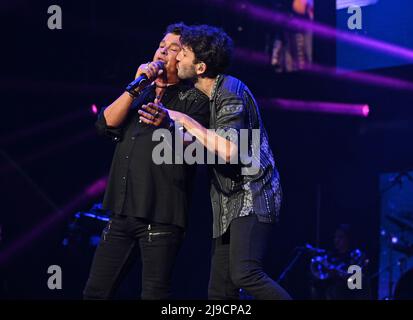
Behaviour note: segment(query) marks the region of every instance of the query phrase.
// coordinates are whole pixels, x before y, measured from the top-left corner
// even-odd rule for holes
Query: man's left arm
[[[187,115],[173,111],[169,111],[171,118],[183,125],[188,132],[197,138],[199,142],[203,144],[209,151],[215,153],[227,162],[231,162],[231,159],[237,159],[238,155],[238,144],[239,132],[245,125],[245,108],[243,100],[239,97],[233,96],[231,97],[225,98],[220,101],[219,106],[216,111],[216,117],[215,130],[208,130],[194,119]]]
[[[172,110],[167,110],[161,106],[152,103],[142,107],[146,111],[139,111],[142,121],[159,127],[161,120],[154,115],[162,114],[162,119],[169,117],[176,122],[180,123],[191,135],[196,137],[201,144],[209,151],[216,154],[228,163],[233,159],[238,157],[238,146],[237,142],[239,130],[244,127],[244,120],[245,108],[242,99],[237,97],[232,97],[221,100],[220,107],[217,111],[216,130],[208,130],[201,124],[190,116],[180,112]],[[168,115],[164,116],[165,110]]]

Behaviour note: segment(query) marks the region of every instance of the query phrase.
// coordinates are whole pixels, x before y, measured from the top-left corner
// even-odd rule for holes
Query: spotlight
[[[98,109],[96,105],[97,104],[92,104],[91,108],[91,112],[92,110],[93,114],[97,114],[98,113]]]

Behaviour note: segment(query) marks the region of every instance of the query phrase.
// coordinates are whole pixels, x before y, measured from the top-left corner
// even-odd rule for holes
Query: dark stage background
[[[233,12],[213,1],[36,1],[15,0],[1,2],[2,39],[0,88],[1,100],[0,193],[1,197],[0,220],[2,231],[0,270],[2,283],[1,294],[5,298],[50,299],[79,299],[85,283],[94,248],[86,245],[70,248],[62,245],[69,223],[76,212],[87,210],[102,199],[102,192],[88,193],[87,189],[108,173],[114,147],[112,142],[96,135],[94,128],[95,116],[91,110],[93,103],[98,109],[112,102],[132,79],[139,65],[151,59],[166,26],[171,23],[183,21],[187,24],[206,23],[222,27],[233,37],[236,46],[270,55],[271,40],[278,27],[251,19],[245,14]],[[328,249],[332,247],[335,227],[340,223],[349,223],[354,227],[357,242],[369,257],[371,274],[378,270],[380,202],[379,173],[406,170],[413,168],[413,150],[411,146],[413,126],[413,92],[313,72],[276,73],[270,64],[237,57],[233,63],[229,73],[243,80],[258,99],[276,98],[370,104],[370,115],[366,118],[316,113],[284,111],[261,104],[263,117],[280,172],[284,191],[284,199],[280,225],[271,245],[268,258],[268,273],[276,279],[294,256],[294,249],[307,243]],[[211,211],[205,167],[199,167],[187,237],[179,257],[174,276],[174,298],[206,299],[209,267],[211,227]],[[290,291],[294,298],[309,299],[308,278],[308,259],[304,255],[291,270],[282,284]],[[336,54],[334,40],[314,38],[314,62],[334,68]],[[315,20],[336,27],[334,1],[317,1],[315,11]],[[127,299],[139,297],[138,265],[124,283],[117,297]],[[398,67],[370,70],[371,73],[413,81],[412,65],[403,65]],[[47,268],[53,264],[61,265],[63,273],[63,290],[47,289]],[[63,30],[47,29],[47,8],[53,4],[61,5],[63,15]],[[372,298],[377,297],[377,278],[372,278]],[[257,5],[274,8],[272,1],[252,1]]]

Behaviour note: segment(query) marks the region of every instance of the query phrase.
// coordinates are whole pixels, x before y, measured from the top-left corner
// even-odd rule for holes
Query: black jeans
[[[171,294],[171,281],[173,266],[184,236],[184,230],[178,226],[163,224],[151,223],[139,218],[115,215],[108,223],[102,234],[101,240],[96,250],[89,277],[83,293],[85,299],[110,299],[135,260],[140,254],[142,265],[142,289],[141,298],[146,300],[161,299],[169,299]]]
[[[259,222],[255,215],[237,218],[232,221],[228,230],[223,236],[213,240],[211,270],[208,295],[210,300],[218,300],[239,299],[239,289],[243,289],[256,299],[265,300],[287,300],[291,299],[288,293],[266,274],[263,269],[263,260],[267,245],[270,240],[270,236],[274,228],[273,224]]]

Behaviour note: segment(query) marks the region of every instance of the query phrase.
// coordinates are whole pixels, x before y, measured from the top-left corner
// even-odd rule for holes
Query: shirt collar
[[[218,85],[219,85],[221,81],[220,80],[224,77],[220,74],[216,77],[215,81],[212,92],[211,91],[211,96],[210,101],[213,101],[215,98],[217,91]]]

